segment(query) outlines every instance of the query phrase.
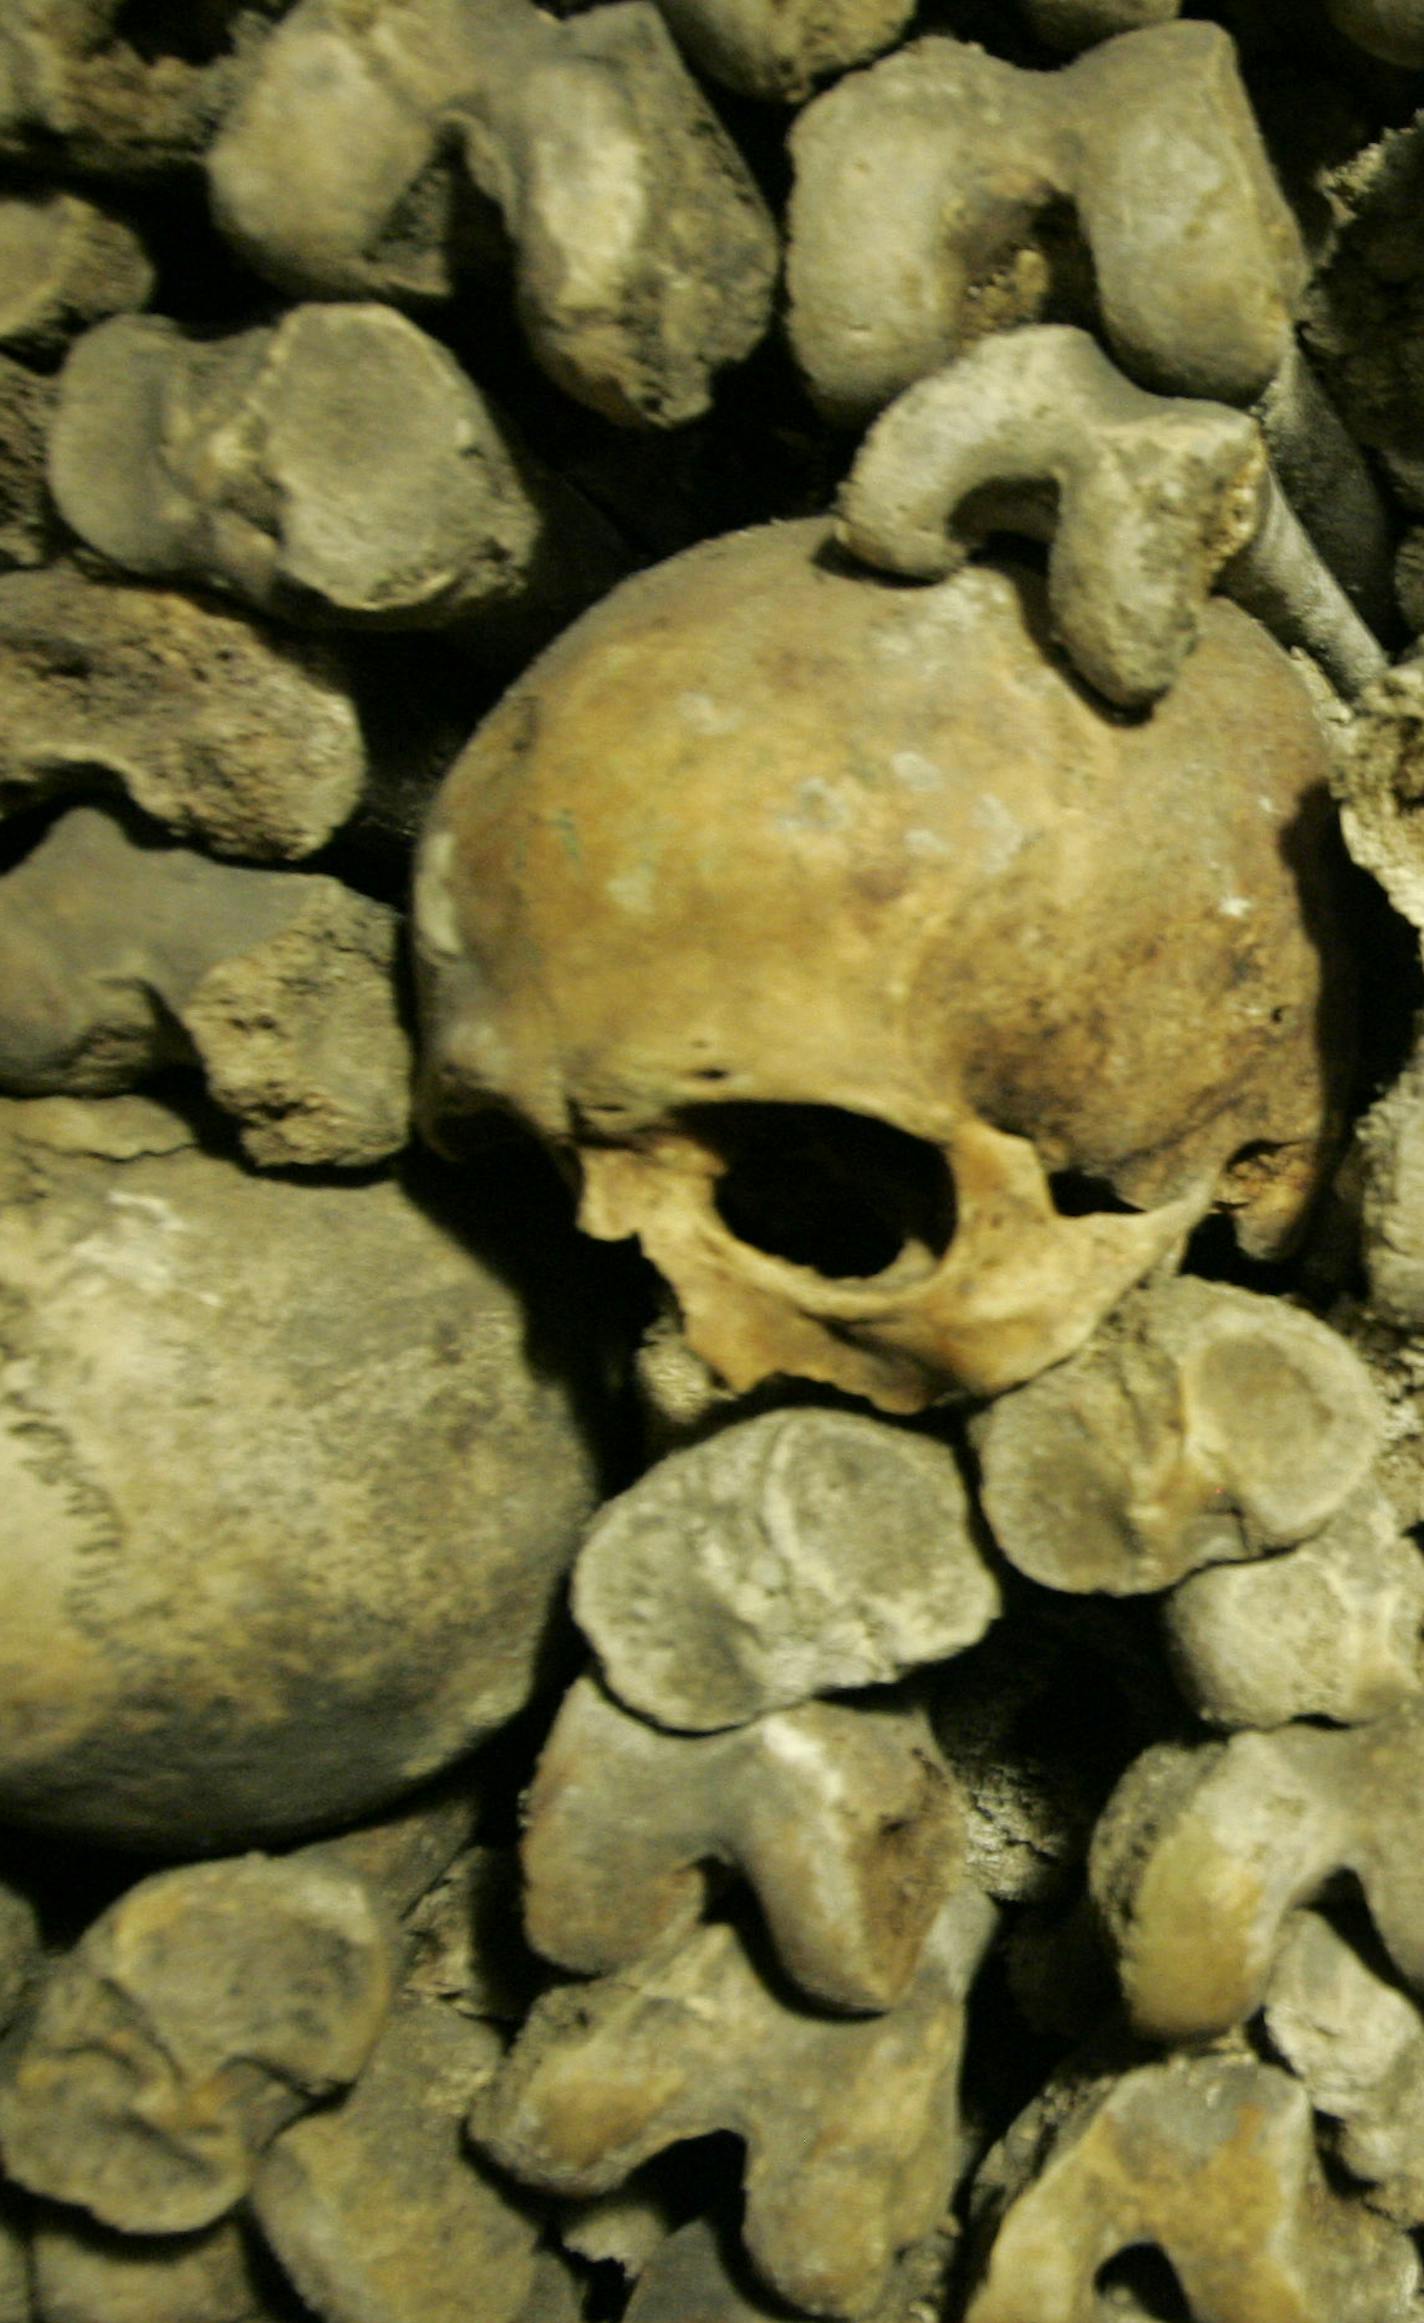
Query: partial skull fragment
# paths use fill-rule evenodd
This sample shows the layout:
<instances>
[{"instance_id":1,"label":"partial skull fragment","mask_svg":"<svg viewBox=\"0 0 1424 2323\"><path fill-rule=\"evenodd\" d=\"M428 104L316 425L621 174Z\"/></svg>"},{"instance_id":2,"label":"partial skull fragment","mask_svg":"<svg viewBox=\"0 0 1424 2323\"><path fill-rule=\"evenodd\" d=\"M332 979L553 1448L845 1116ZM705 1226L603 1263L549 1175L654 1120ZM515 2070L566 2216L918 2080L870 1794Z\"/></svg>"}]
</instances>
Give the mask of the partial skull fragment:
<instances>
[{"instance_id":1,"label":"partial skull fragment","mask_svg":"<svg viewBox=\"0 0 1424 2323\"><path fill-rule=\"evenodd\" d=\"M973 1645L999 1612L999 1587L977 1543L972 1505L951 1451L857 1414L778 1409L670 1456L599 1512L579 1557L574 1584L574 1615L594 1646L611 1689L634 1710L678 1731L710 1732L832 1692L884 1684Z\"/></svg>"},{"instance_id":2,"label":"partial skull fragment","mask_svg":"<svg viewBox=\"0 0 1424 2323\"><path fill-rule=\"evenodd\" d=\"M996 2228L983 2276L966 2309L967 2323L1084 2323L1110 2311L1103 2287L1117 2265L1154 2256L1181 2304L1168 2308L1204 2323L1408 2323L1419 2282L1418 2257L1406 2236L1329 2186L1316 2153L1309 2100L1289 2075L1248 2055L1182 2056L1046 2091L1014 2126L975 2183L981 2227ZM1131 2301L1132 2272L1124 2278L1130 2316L1163 2312Z\"/></svg>"},{"instance_id":3,"label":"partial skull fragment","mask_svg":"<svg viewBox=\"0 0 1424 2323\"><path fill-rule=\"evenodd\" d=\"M1039 319L1054 287L1053 238L1039 231L1044 214L1071 203L1089 253L1102 327L1117 362L1146 387L1240 404L1260 396L1286 355L1307 269L1298 229L1273 175L1225 30L1211 23L1154 24L1106 42L1052 73L1027 72L966 43L932 35L840 83L804 110L791 136L797 175L789 216L789 336L813 397L829 418L853 427L987 333ZM1170 148L1174 166L1166 177L1153 158Z\"/></svg>"},{"instance_id":4,"label":"partial skull fragment","mask_svg":"<svg viewBox=\"0 0 1424 2323\"><path fill-rule=\"evenodd\" d=\"M144 843L107 812L79 806L63 816L0 885L0 1088L10 1094L107 1094L135 1087L164 1066L199 1061L214 1099L238 1118L245 1151L259 1166L367 1166L386 1160L407 1143L410 1052L397 1007L398 914L328 877L219 863L190 850Z\"/></svg>"},{"instance_id":5,"label":"partial skull fragment","mask_svg":"<svg viewBox=\"0 0 1424 2323\"><path fill-rule=\"evenodd\" d=\"M1424 1991L1424 1707L1418 1699L1368 1724L1332 1730L1300 1723L1194 1748L1163 1743L1135 1762L1110 1800L1094 1838L1090 1868L1093 1893L1116 1950L1124 1995L1134 2027L1150 2038L1185 2042L1222 2032L1256 2010L1266 1988L1287 1915L1344 1869L1359 1879L1381 1940L1407 1984Z\"/></svg>"},{"instance_id":6,"label":"partial skull fragment","mask_svg":"<svg viewBox=\"0 0 1424 2323\"><path fill-rule=\"evenodd\" d=\"M290 294L321 297L445 298L455 287L474 191L488 214L475 241L513 246L520 316L539 362L572 395L623 424L676 426L706 409L716 372L750 352L769 324L778 253L776 232L744 163L680 59L649 0L624 0L560 22L517 0L413 0L372 13L345 0L302 0L264 45L254 82L225 122L207 161L217 221L246 258Z\"/></svg>"},{"instance_id":7,"label":"partial skull fragment","mask_svg":"<svg viewBox=\"0 0 1424 2323\"><path fill-rule=\"evenodd\" d=\"M393 1933L364 1883L325 1864L252 1856L168 1871L138 1883L92 1926L73 1953L54 1970L0 2080L0 2151L7 2171L30 2190L85 2209L103 2223L137 2234L189 2233L216 2223L248 2192L263 2147L305 2108L354 2081L372 2048L393 1997Z\"/></svg>"},{"instance_id":8,"label":"partial skull fragment","mask_svg":"<svg viewBox=\"0 0 1424 2323\"><path fill-rule=\"evenodd\" d=\"M372 1810L454 1760L522 1708L534 1686L544 1637L599 1482L579 1354L578 1245L571 1233L558 1310L532 1274L563 1229L549 1210L527 1211L529 1248L520 1243L520 1201L492 1165L488 1196L507 1221L497 1268L480 1256L479 1222L451 1215L449 1183L381 1178L331 1185L255 1175L196 1147L192 1127L145 1099L0 1102L0 1270L5 1286L0 1452L7 1520L0 1560L0 1806L7 1815L173 1854L297 1833ZM531 1312L541 1319L537 1369L526 1351Z\"/></svg>"},{"instance_id":9,"label":"partial skull fragment","mask_svg":"<svg viewBox=\"0 0 1424 2323\"><path fill-rule=\"evenodd\" d=\"M441 628L541 609L565 619L610 585L623 567L613 535L583 502L510 448L507 430L449 352L390 306L299 305L272 327L199 343L162 317L120 317L85 334L65 363L50 440L49 477L59 510L81 539L116 565L142 576L216 587L289 624Z\"/></svg>"},{"instance_id":10,"label":"partial skull fragment","mask_svg":"<svg viewBox=\"0 0 1424 2323\"><path fill-rule=\"evenodd\" d=\"M96 582L63 564L0 575L0 676L7 708L0 744L0 815L101 784L117 787L154 820L220 854L283 862L314 853L353 815L367 784L366 754L343 663L329 644L281 637L250 616L226 611L169 590Z\"/></svg>"},{"instance_id":11,"label":"partial skull fragment","mask_svg":"<svg viewBox=\"0 0 1424 2323\"><path fill-rule=\"evenodd\" d=\"M1332 1157L1350 1042L1325 741L1306 688L1261 628L1216 602L1179 682L1145 721L1124 722L1091 701L1046 644L1042 589L1029 575L984 564L914 591L846 568L815 521L765 528L703 545L624 585L562 637L509 692L448 778L424 837L415 904L427 1019L426 1117L437 1127L492 1105L516 1111L582 1168L584 1228L607 1240L635 1235L675 1289L691 1346L738 1390L777 1373L828 1381L895 1411L916 1411L952 1385L993 1394L1061 1360L1217 1204L1255 1255L1287 1247Z\"/></svg>"},{"instance_id":12,"label":"partial skull fragment","mask_svg":"<svg viewBox=\"0 0 1424 2323\"><path fill-rule=\"evenodd\" d=\"M966 1887L944 1905L906 1996L887 2014L853 2021L812 2014L787 2004L763 1979L729 1923L706 1926L672 1949L596 1983L559 1988L541 2000L478 2107L472 2125L476 2141L519 2180L552 2192L595 2193L615 2187L644 2161L679 2140L728 2129L746 2144L746 2248L760 2274L783 2297L819 2316L858 2317L875 2308L897 2252L936 2225L968 2158L958 2102L965 1998L995 1925L994 1908Z\"/></svg>"},{"instance_id":13,"label":"partial skull fragment","mask_svg":"<svg viewBox=\"0 0 1424 2323\"><path fill-rule=\"evenodd\" d=\"M1167 1588L1204 1566L1237 1561L1308 1539L1329 1522L1366 1478L1383 1433L1383 1410L1367 1371L1348 1343L1320 1320L1280 1300L1188 1276L1133 1293L1085 1350L992 1406L974 1425L985 1513L1003 1555L1032 1580L1055 1589L1128 1595Z\"/></svg>"},{"instance_id":14,"label":"partial skull fragment","mask_svg":"<svg viewBox=\"0 0 1424 2323\"><path fill-rule=\"evenodd\" d=\"M585 1973L610 1972L693 1930L708 1897L704 1865L739 1867L755 1889L779 1960L802 1991L833 2010L884 2010L903 1997L938 1909L964 1877L963 1805L921 1709L910 1703L808 1704L715 1736L668 1735L626 1714L587 1677L571 1688L543 1753L524 1807L525 1917L531 1942L548 1958Z\"/></svg>"}]
</instances>

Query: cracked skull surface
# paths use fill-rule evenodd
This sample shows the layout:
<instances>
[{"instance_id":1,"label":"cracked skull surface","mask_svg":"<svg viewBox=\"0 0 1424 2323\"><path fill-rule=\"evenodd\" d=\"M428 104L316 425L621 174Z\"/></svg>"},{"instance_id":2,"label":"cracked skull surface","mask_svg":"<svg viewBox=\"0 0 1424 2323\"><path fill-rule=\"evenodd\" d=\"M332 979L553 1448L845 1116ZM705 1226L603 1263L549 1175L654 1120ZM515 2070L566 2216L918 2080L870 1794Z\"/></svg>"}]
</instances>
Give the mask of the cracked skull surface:
<instances>
[{"instance_id":1,"label":"cracked skull surface","mask_svg":"<svg viewBox=\"0 0 1424 2323\"><path fill-rule=\"evenodd\" d=\"M1040 582L1030 571L983 563L930 587L860 573L815 522L772 526L704 544L626 584L567 632L504 697L446 781L422 843L415 918L428 1024L426 1114L437 1125L491 1106L514 1111L580 1170L582 1225L606 1240L635 1236L676 1292L689 1342L736 1389L781 1374L833 1383L890 1410L917 1410L951 1386L992 1394L1060 1359L1213 1208L1228 1212L1248 1253L1286 1248L1332 1156L1348 1047L1325 745L1306 686L1264 629L1217 601L1178 682L1149 715L1126 717L1091 696L1051 644Z\"/></svg>"}]
</instances>

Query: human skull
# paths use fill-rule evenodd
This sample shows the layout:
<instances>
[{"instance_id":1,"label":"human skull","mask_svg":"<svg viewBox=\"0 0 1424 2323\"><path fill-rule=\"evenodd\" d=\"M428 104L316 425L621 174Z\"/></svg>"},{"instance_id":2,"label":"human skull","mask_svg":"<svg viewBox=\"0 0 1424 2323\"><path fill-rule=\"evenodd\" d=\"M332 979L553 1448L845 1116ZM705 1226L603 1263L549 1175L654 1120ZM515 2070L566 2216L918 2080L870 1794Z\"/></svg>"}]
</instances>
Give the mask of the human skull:
<instances>
[{"instance_id":1,"label":"human skull","mask_svg":"<svg viewBox=\"0 0 1424 2323\"><path fill-rule=\"evenodd\" d=\"M636 1237L676 1291L689 1341L735 1389L779 1373L833 1383L894 1412L919 1409L951 1385L993 1394L1066 1356L1213 1205L1229 1209L1247 1251L1277 1251L1300 1220L1329 1158L1345 1055L1325 748L1305 685L1263 629L1217 602L1181 680L1149 716L1130 718L1092 699L1048 641L1041 586L1031 574L982 563L934 586L909 586L855 570L811 522L772 526L704 544L625 584L557 641L495 709L446 780L421 847L415 916L428 1026L426 1120L494 1105L513 1110L580 1167L582 1225L600 1238Z\"/></svg>"}]
</instances>

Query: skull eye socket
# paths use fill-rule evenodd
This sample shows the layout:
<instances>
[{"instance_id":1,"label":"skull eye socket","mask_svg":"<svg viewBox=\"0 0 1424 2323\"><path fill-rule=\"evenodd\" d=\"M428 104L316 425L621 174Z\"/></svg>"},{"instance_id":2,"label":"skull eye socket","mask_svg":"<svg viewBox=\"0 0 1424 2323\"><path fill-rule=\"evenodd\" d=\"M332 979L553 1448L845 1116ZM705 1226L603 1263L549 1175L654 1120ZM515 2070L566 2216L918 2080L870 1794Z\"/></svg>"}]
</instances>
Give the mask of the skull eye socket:
<instances>
[{"instance_id":1,"label":"skull eye socket","mask_svg":"<svg viewBox=\"0 0 1424 2323\"><path fill-rule=\"evenodd\" d=\"M903 1262L927 1267L941 1259L955 1231L956 1205L952 1174L940 1150L888 1124L844 1109L812 1105L732 1102L685 1109L685 1126L724 1164L713 1194L721 1220L740 1242L831 1279L874 1277Z\"/></svg>"}]
</instances>

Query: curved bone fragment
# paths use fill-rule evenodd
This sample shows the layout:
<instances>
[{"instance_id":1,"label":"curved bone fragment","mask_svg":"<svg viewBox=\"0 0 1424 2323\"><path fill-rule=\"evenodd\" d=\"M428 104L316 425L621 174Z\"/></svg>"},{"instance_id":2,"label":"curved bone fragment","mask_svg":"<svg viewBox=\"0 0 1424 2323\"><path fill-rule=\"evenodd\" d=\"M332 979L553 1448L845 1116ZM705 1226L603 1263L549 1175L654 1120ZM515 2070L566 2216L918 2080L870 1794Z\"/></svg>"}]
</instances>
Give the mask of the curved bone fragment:
<instances>
[{"instance_id":1,"label":"curved bone fragment","mask_svg":"<svg viewBox=\"0 0 1424 2323\"><path fill-rule=\"evenodd\" d=\"M0 738L0 815L103 782L117 786L155 820L217 852L270 861L299 858L322 846L356 810L366 783L366 763L360 725L340 661L326 643L280 639L250 616L222 611L171 591L101 583L59 566L0 575L0 678L7 706Z\"/></svg>"},{"instance_id":2,"label":"curved bone fragment","mask_svg":"<svg viewBox=\"0 0 1424 2323\"><path fill-rule=\"evenodd\" d=\"M818 406L840 424L861 425L903 388L945 365L986 332L1037 319L1050 295L1052 265L1034 238L1043 211L1069 201L1092 256L1102 327L1118 363L1148 387L1240 404L1261 395L1285 356L1307 268L1295 221L1275 181L1238 74L1231 38L1216 24L1156 24L1099 45L1053 73L1027 72L946 37L930 36L842 82L803 111L790 139L798 177L790 206L789 327L794 351ZM1167 179L1153 161L1168 149L1174 162Z\"/></svg>"},{"instance_id":3,"label":"curved bone fragment","mask_svg":"<svg viewBox=\"0 0 1424 2323\"><path fill-rule=\"evenodd\" d=\"M529 1939L546 1957L585 1973L622 1967L695 1926L707 1894L703 1863L734 1864L753 1883L781 1963L805 1993L833 2009L884 2010L904 1995L932 1921L963 1874L963 1808L921 1710L898 1701L851 1706L810 1703L717 1735L668 1735L629 1716L585 1677L567 1695L527 1796L523 1850Z\"/></svg>"},{"instance_id":4,"label":"curved bone fragment","mask_svg":"<svg viewBox=\"0 0 1424 2323\"><path fill-rule=\"evenodd\" d=\"M271 328L198 343L162 317L121 316L85 334L65 363L50 440L49 475L57 506L81 539L113 563L138 575L215 586L291 624L443 628L535 602L566 617L611 583L621 569L612 534L577 497L515 455L494 412L447 351L390 306L301 305Z\"/></svg>"},{"instance_id":5,"label":"curved bone fragment","mask_svg":"<svg viewBox=\"0 0 1424 2323\"><path fill-rule=\"evenodd\" d=\"M1145 2246L1167 2262L1192 2323L1404 2323L1418 2286L1418 2259L1407 2237L1328 2186L1315 2151L1310 2103L1303 2089L1284 2072L1243 2055L1174 2058L1039 2100L1015 2125L975 2186L977 2201L998 2225L983 2276L965 2311L968 2323L1082 2323L1107 2312L1098 2288L1105 2267Z\"/></svg>"},{"instance_id":6,"label":"curved bone fragment","mask_svg":"<svg viewBox=\"0 0 1424 2323\"><path fill-rule=\"evenodd\" d=\"M1359 1879L1380 1937L1406 1983L1424 1990L1424 1706L1418 1700L1368 1725L1332 1730L1299 1724L1193 1749L1167 1744L1145 1752L1119 1785L1095 1833L1090 1862L1091 1887L1115 1947L1124 1995L1135 2027L1149 2037L1180 2041L1220 2032L1252 2013L1266 1988L1287 1912L1314 1897L1337 1871L1350 1871Z\"/></svg>"},{"instance_id":7,"label":"curved bone fragment","mask_svg":"<svg viewBox=\"0 0 1424 2323\"><path fill-rule=\"evenodd\" d=\"M407 1142L410 1049L399 1019L396 988L398 914L329 878L218 863L189 850L141 844L107 813L83 806L70 810L0 884L0 1088L12 1094L103 1094L134 1087L166 1063L199 1061L212 1095L239 1119L245 1151L258 1164L366 1166L388 1158Z\"/></svg>"},{"instance_id":8,"label":"curved bone fragment","mask_svg":"<svg viewBox=\"0 0 1424 2323\"><path fill-rule=\"evenodd\" d=\"M325 2323L364 2323L379 2316L405 2323L516 2323L534 2286L540 2220L532 2205L521 2206L475 2163L462 2143L462 2121L477 2091L499 2064L502 2043L490 2026L466 2019L440 2002L403 2000L393 2010L353 2090L340 2105L309 2114L282 2132L266 2150L251 2193L253 2215L305 2305Z\"/></svg>"},{"instance_id":9,"label":"curved bone fragment","mask_svg":"<svg viewBox=\"0 0 1424 2323\"><path fill-rule=\"evenodd\" d=\"M574 1615L598 1653L609 1687L632 1709L671 1728L703 1732L738 1724L824 1693L890 1682L919 1665L945 1659L977 1641L998 1613L999 1588L977 1545L971 1506L952 1452L866 1416L823 1410L778 1410L668 1457L599 1513L580 1555L574 1581Z\"/></svg>"},{"instance_id":10,"label":"curved bone fragment","mask_svg":"<svg viewBox=\"0 0 1424 2323\"><path fill-rule=\"evenodd\" d=\"M1310 547L1270 475L1260 432L1248 417L1219 404L1150 395L1123 378L1084 331L1042 326L997 335L904 392L875 422L842 489L836 534L849 551L884 570L934 580L955 571L991 531L1022 531L1049 540L1048 587L1054 626L1078 669L1108 698L1125 707L1143 707L1169 686L1196 640L1201 610L1214 585L1243 601L1287 643L1311 645L1329 673L1352 692L1383 668L1383 653Z\"/></svg>"},{"instance_id":11,"label":"curved bone fragment","mask_svg":"<svg viewBox=\"0 0 1424 2323\"><path fill-rule=\"evenodd\" d=\"M446 248L452 197L435 201L425 244L397 237L388 260L382 247L403 204L445 152L455 150L513 246L519 312L537 359L570 394L623 424L675 426L706 409L715 373L749 353L769 323L778 249L774 227L737 152L680 60L662 20L647 0L624 0L560 23L517 0L420 0L375 12L338 0L303 0L266 43L254 83L226 121L207 163L215 217L240 252L286 291L316 297L448 295L455 280Z\"/></svg>"},{"instance_id":12,"label":"curved bone fragment","mask_svg":"<svg viewBox=\"0 0 1424 2323\"><path fill-rule=\"evenodd\" d=\"M1129 1595L1168 1587L1203 1565L1248 1558L1307 1539L1336 1515L1367 1474L1383 1436L1383 1410L1368 1373L1348 1343L1314 1317L1273 1298L1190 1276L1134 1293L1083 1352L995 1402L974 1425L983 1506L998 1545L1019 1571L1050 1588Z\"/></svg>"},{"instance_id":13,"label":"curved bone fragment","mask_svg":"<svg viewBox=\"0 0 1424 2323\"><path fill-rule=\"evenodd\" d=\"M10 2175L33 2192L82 2207L104 2223L140 2235L190 2232L213 2224L247 2192L262 2148L306 2107L352 2082L376 2040L392 1996L392 1934L366 1883L327 1864L251 1856L164 1872L141 1882L100 1917L48 1981L0 2082L0 2154Z\"/></svg>"},{"instance_id":14,"label":"curved bone fragment","mask_svg":"<svg viewBox=\"0 0 1424 2323\"><path fill-rule=\"evenodd\" d=\"M852 2020L813 2015L786 2003L763 1981L728 1923L703 1927L673 1950L595 1983L558 1989L541 2000L473 2117L474 2139L518 2179L553 2192L596 2193L616 2186L644 2161L679 2140L729 2130L746 2144L744 2240L757 2270L782 2296L816 2314L850 2318L874 2308L896 2254L937 2222L965 2163L958 2090L965 1996L994 1927L994 1907L965 1887L942 1908L906 1996L885 2015Z\"/></svg>"},{"instance_id":15,"label":"curved bone fragment","mask_svg":"<svg viewBox=\"0 0 1424 2323\"><path fill-rule=\"evenodd\" d=\"M1319 1717L1353 1725L1393 1711L1418 1692L1424 1680L1420 1642L1424 1624L1424 1556L1399 1526L1382 1493L1367 1488L1301 1546L1254 1563L1214 1565L1183 1580L1164 1601L1162 1617L1178 1684L1196 1712L1218 1727L1276 1727L1298 1718Z\"/></svg>"},{"instance_id":16,"label":"curved bone fragment","mask_svg":"<svg viewBox=\"0 0 1424 2323\"><path fill-rule=\"evenodd\" d=\"M34 358L54 355L75 335L100 318L145 305L155 282L154 270L139 236L121 219L70 192L51 192L0 198L0 349Z\"/></svg>"}]
</instances>

